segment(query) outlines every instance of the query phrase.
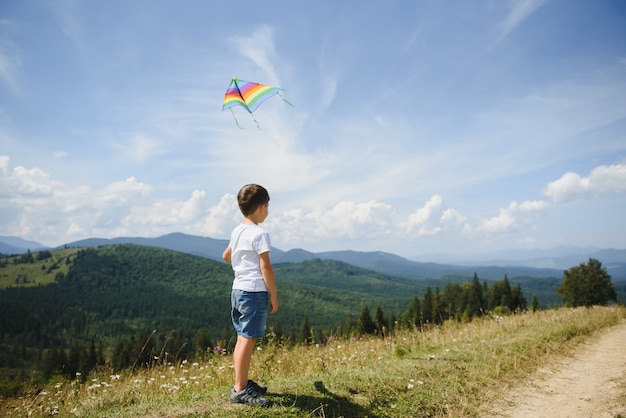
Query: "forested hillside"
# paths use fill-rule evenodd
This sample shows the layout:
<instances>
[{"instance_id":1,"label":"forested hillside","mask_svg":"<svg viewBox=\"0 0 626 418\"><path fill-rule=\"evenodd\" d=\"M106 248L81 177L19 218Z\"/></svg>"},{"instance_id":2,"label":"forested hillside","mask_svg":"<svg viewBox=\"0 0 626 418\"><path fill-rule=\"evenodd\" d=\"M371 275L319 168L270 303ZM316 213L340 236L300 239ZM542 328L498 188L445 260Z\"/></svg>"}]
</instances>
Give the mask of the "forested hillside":
<instances>
[{"instance_id":1,"label":"forested hillside","mask_svg":"<svg viewBox=\"0 0 626 418\"><path fill-rule=\"evenodd\" d=\"M229 265L200 257L163 249L128 244L86 249L68 249L52 252L30 253L0 260L0 308L4 313L0 320L0 367L12 374L19 370L27 374L31 366L53 373L62 364L71 362L67 357L73 353L78 364L88 351L91 363L108 358L114 366L127 367L143 352L139 362L149 361L148 352L164 350L178 356L189 356L218 344L228 346L232 335L229 312L232 271ZM336 262L310 261L293 270L293 265L276 265L281 306L279 313L271 317L269 324L272 329L286 335L300 333L306 317L309 328L319 331L334 329L352 313L356 318L366 303L398 312L407 308L410 298L422 289L418 284L409 280L394 279ZM81 366L74 363L69 369L77 371Z\"/></svg>"},{"instance_id":2,"label":"forested hillside","mask_svg":"<svg viewBox=\"0 0 626 418\"><path fill-rule=\"evenodd\" d=\"M233 270L225 263L161 248L124 244L92 248L45 251L0 259L0 334L0 377L33 376L32 370L38 370L43 380L56 373L71 376L105 363L116 369L148 364L155 358L190 358L210 352L216 345L227 350L232 347L233 333L230 321L230 291ZM509 311L524 309L537 290L553 297L557 283L536 280L529 290L507 280L486 282L476 275L472 278L457 276L423 281L386 275L335 261L317 260L275 265L280 305L279 312L268 319L268 333L291 343L323 341L330 333L348 335L389 332L396 326L411 327L453 319L466 320L494 309Z\"/></svg>"}]
</instances>

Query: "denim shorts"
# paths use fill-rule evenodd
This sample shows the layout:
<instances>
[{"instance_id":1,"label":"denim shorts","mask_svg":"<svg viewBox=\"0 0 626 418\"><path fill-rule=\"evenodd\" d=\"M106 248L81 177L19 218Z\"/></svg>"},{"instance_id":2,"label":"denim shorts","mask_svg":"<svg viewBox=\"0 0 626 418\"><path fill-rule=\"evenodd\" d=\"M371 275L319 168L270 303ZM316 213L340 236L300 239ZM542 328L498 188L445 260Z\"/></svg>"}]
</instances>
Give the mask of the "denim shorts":
<instances>
[{"instance_id":1,"label":"denim shorts","mask_svg":"<svg viewBox=\"0 0 626 418\"><path fill-rule=\"evenodd\" d=\"M231 302L232 308L231 315L233 324L238 335L247 338L262 338L264 335L264 329L267 321L269 301L269 292L252 292L235 289L233 289L231 295Z\"/></svg>"}]
</instances>

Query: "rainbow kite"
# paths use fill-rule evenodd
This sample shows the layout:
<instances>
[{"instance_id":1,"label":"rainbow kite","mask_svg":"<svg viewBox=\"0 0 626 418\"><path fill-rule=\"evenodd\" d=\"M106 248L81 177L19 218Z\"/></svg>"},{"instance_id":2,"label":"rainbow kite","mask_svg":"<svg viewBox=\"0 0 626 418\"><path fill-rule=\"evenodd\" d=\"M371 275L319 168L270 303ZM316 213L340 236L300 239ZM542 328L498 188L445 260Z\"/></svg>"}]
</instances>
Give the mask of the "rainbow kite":
<instances>
[{"instance_id":1,"label":"rainbow kite","mask_svg":"<svg viewBox=\"0 0 626 418\"><path fill-rule=\"evenodd\" d=\"M246 81L233 77L225 95L222 110L226 109L230 109L237 126L241 128L236 118L232 108L236 106L241 106L251 114L266 100L275 95L280 96L282 100L291 106L294 106L282 97L280 93L284 89ZM251 116L259 129L259 125L254 116Z\"/></svg>"}]
</instances>

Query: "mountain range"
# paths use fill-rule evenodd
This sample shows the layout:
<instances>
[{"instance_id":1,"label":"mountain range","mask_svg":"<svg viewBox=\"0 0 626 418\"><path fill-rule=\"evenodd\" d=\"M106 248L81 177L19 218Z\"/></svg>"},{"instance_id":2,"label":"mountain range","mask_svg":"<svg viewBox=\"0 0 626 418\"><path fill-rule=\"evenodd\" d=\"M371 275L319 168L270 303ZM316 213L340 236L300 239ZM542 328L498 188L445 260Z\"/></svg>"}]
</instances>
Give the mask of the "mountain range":
<instances>
[{"instance_id":1,"label":"mountain range","mask_svg":"<svg viewBox=\"0 0 626 418\"><path fill-rule=\"evenodd\" d=\"M562 247L548 250L517 251L512 255L510 251L473 257L469 259L452 258L448 256L433 255L432 259L445 260L457 260L453 262L423 262L380 251L365 252L348 250L344 251L312 252L301 249L282 250L272 247L272 263L295 263L315 259L334 260L386 274L415 279L437 278L447 276L460 276L471 277L475 272L481 279L500 280L506 275L510 278L517 277L540 278L562 278L563 271L593 258L600 260L614 281L626 281L626 249L610 249ZM172 233L153 238L136 237L100 238L92 238L71 242L58 247L95 247L116 244L135 244L163 248L221 261L221 255L228 242L227 240L177 233ZM20 254L30 251L34 252L53 248L47 247L37 242L15 237L0 236L0 254Z\"/></svg>"}]
</instances>

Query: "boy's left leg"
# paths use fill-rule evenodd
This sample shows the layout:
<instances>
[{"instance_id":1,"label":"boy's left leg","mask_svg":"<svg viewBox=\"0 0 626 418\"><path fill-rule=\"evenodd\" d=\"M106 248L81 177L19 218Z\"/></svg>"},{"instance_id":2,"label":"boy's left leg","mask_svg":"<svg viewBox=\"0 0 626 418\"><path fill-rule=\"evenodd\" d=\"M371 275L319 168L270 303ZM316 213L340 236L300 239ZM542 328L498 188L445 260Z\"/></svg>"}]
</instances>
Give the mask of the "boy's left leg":
<instances>
[{"instance_id":1,"label":"boy's left leg","mask_svg":"<svg viewBox=\"0 0 626 418\"><path fill-rule=\"evenodd\" d=\"M234 389L238 392L244 389L248 384L248 378L251 359L257 340L256 338L248 338L238 335L237 342L234 350L233 357L235 373L235 382Z\"/></svg>"}]
</instances>

